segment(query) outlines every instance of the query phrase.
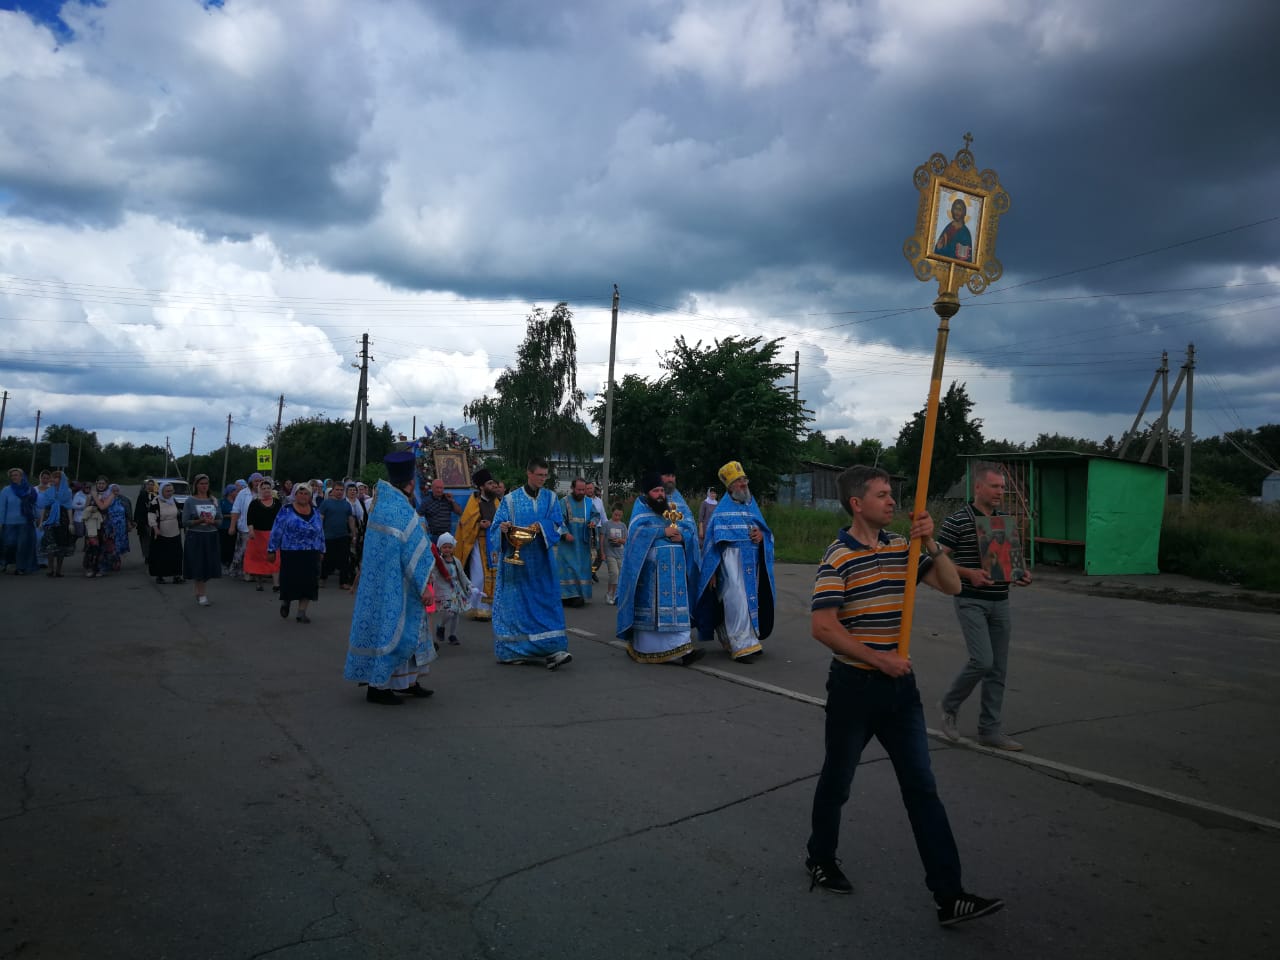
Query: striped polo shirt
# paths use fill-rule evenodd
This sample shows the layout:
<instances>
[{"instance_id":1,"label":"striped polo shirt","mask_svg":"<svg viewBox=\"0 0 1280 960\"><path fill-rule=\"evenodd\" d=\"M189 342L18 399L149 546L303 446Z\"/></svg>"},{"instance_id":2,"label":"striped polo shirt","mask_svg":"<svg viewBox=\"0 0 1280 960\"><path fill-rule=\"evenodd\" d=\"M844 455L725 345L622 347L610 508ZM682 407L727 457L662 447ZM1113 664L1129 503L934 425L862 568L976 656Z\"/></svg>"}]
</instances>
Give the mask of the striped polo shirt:
<instances>
[{"instance_id":1,"label":"striped polo shirt","mask_svg":"<svg viewBox=\"0 0 1280 960\"><path fill-rule=\"evenodd\" d=\"M881 529L874 547L859 542L845 528L826 551L817 572L811 606L812 611L837 607L840 621L852 637L879 651L897 652L900 634L910 541L900 535ZM837 654L835 660L869 671L874 668L855 659ZM921 553L918 576L923 577L932 566L932 559Z\"/></svg>"},{"instance_id":2,"label":"striped polo shirt","mask_svg":"<svg viewBox=\"0 0 1280 960\"><path fill-rule=\"evenodd\" d=\"M958 566L977 569L983 567L979 553L975 519L975 509L971 503L945 518L935 542L949 550L953 562ZM961 597L996 601L1009 599L1009 587L1007 583L990 586L974 586L967 580L962 580ZM1009 516L1004 512L995 510L992 516Z\"/></svg>"}]
</instances>

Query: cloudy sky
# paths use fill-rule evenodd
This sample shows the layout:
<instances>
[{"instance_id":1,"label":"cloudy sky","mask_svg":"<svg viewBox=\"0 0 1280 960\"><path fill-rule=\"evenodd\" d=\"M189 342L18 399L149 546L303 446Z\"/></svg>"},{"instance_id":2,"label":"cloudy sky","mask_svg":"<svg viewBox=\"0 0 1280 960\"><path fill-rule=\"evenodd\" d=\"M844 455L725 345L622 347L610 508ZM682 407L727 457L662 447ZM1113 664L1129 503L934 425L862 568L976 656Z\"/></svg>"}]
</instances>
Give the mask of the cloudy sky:
<instances>
[{"instance_id":1,"label":"cloudy sky","mask_svg":"<svg viewBox=\"0 0 1280 960\"><path fill-rule=\"evenodd\" d=\"M1026 441L1047 430L1097 438L1124 432L1165 349L1175 370L1195 341L1197 434L1280 421L1280 133L1269 101L1280 84L1280 7L1272 1L1080 0L617 0L360 0L107 0L0 0L0 387L10 394L4 432L30 435L35 422L71 422L113 439L186 445L195 426L197 451L220 447L230 413L233 441L257 445L285 395L285 416L352 416L360 334L371 335L371 415L407 433L412 421L461 423L461 405L484 392L513 357L531 307L569 300L577 318L581 381L590 394L605 386L612 284L621 290L617 375L657 373L659 354L675 337L780 336L786 360L799 350L801 395L826 434L891 439L927 392L934 334L933 287L916 281L901 249L916 220L913 169L936 151L952 156L970 131L978 166L995 168L1014 201L998 233L1004 278L982 297L968 297L953 323L946 376L967 381L988 435Z\"/></svg>"}]
</instances>

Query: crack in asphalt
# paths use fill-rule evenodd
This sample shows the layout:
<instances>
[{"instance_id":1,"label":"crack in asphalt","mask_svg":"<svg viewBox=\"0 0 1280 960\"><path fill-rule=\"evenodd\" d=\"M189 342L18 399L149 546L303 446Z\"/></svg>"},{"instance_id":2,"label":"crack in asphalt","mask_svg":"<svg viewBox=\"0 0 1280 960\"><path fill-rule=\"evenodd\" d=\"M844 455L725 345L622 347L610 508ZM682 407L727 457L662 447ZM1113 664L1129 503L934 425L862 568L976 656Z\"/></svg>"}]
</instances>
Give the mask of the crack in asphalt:
<instances>
[{"instance_id":1,"label":"crack in asphalt","mask_svg":"<svg viewBox=\"0 0 1280 960\"><path fill-rule=\"evenodd\" d=\"M1137 711L1064 720L1028 727L1020 728L1015 731L1018 735L1079 724L1110 720L1143 717L1188 710L1193 710L1208 706L1239 702L1237 698L1222 698L1181 706L1161 708L1153 710Z\"/></svg>"},{"instance_id":2,"label":"crack in asphalt","mask_svg":"<svg viewBox=\"0 0 1280 960\"><path fill-rule=\"evenodd\" d=\"M461 892L470 892L491 883L495 887L505 881L514 877L565 859L619 842L632 839L654 831L675 827L737 806L818 777L818 772L796 777L755 792L703 810L693 812L671 820L645 826L545 858L496 877L490 878L465 888ZM882 762L874 760L867 763ZM486 898L494 891L490 890Z\"/></svg>"},{"instance_id":3,"label":"crack in asphalt","mask_svg":"<svg viewBox=\"0 0 1280 960\"><path fill-rule=\"evenodd\" d=\"M303 926L297 938L287 942L250 955L246 960L255 960L285 951L305 944L322 942L346 938L358 932L358 926L353 923L345 930L332 934L321 936L309 936L309 930L318 924L340 915L337 905L337 894L331 899L331 909L329 913L311 920Z\"/></svg>"},{"instance_id":4,"label":"crack in asphalt","mask_svg":"<svg viewBox=\"0 0 1280 960\"><path fill-rule=\"evenodd\" d=\"M31 806L24 804L23 808L17 813L8 815L0 818L0 823L7 822L27 815L84 804L123 799L145 799L175 796L171 793L151 793L129 792L86 797Z\"/></svg>"}]
</instances>

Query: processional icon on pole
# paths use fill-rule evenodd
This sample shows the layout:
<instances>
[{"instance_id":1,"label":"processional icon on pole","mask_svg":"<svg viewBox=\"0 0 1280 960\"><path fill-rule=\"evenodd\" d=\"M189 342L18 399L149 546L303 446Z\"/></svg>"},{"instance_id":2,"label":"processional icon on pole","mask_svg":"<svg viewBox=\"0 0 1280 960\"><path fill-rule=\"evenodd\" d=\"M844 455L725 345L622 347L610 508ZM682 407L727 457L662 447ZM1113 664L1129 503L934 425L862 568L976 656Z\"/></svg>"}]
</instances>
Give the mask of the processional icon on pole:
<instances>
[{"instance_id":1,"label":"processional icon on pole","mask_svg":"<svg viewBox=\"0 0 1280 960\"><path fill-rule=\"evenodd\" d=\"M1000 217L1009 211L1011 202L994 169L978 171L970 147L974 137L966 132L963 146L950 161L941 153L936 153L914 171L913 182L920 194L915 231L905 242L902 249L919 281L938 281L938 295L932 306L939 320L913 511L917 516L926 510L940 392L950 320L960 309L959 291L962 287L977 296L1003 276L1003 266L994 254ZM916 577L907 576L898 653L905 658L909 655ZM910 545L908 570L916 571L922 542L916 538Z\"/></svg>"}]
</instances>

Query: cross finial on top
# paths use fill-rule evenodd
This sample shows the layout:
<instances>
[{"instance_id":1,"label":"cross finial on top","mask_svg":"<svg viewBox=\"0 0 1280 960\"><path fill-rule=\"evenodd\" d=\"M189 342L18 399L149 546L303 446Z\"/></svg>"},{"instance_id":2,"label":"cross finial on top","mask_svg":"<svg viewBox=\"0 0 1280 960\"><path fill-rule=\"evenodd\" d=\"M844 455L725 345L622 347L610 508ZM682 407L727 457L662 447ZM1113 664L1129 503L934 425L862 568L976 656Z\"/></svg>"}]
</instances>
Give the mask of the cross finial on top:
<instances>
[{"instance_id":1,"label":"cross finial on top","mask_svg":"<svg viewBox=\"0 0 1280 960\"><path fill-rule=\"evenodd\" d=\"M973 138L971 133L966 132L966 133L963 137L965 144L965 149L967 152L970 148Z\"/></svg>"}]
</instances>

